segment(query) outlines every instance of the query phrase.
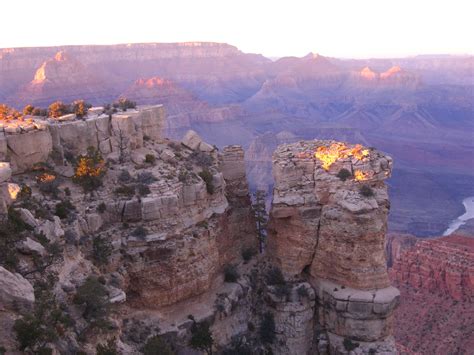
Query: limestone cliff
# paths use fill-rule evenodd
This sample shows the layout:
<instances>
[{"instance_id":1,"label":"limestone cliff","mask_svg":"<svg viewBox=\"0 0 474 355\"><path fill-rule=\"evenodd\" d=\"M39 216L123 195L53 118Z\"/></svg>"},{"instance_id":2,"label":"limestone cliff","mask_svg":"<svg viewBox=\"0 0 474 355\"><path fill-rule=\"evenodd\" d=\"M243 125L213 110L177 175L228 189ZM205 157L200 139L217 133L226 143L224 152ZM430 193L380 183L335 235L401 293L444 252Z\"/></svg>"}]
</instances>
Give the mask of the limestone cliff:
<instances>
[{"instance_id":1,"label":"limestone cliff","mask_svg":"<svg viewBox=\"0 0 474 355\"><path fill-rule=\"evenodd\" d=\"M472 320L473 315L472 306L474 299L474 245L472 237L457 235L439 238L416 240L410 244L406 243L408 236L392 235L390 241L393 253L390 274L392 281L401 291L402 301L395 314L394 331L397 342L415 352L421 353L442 354L454 353L467 355L474 345L474 326Z\"/></svg>"},{"instance_id":2,"label":"limestone cliff","mask_svg":"<svg viewBox=\"0 0 474 355\"><path fill-rule=\"evenodd\" d=\"M288 280L307 279L316 291L317 338L316 345L309 344L305 351L311 353L311 346L320 347L323 341L329 341L329 352L334 353L344 353L343 340L360 342L361 350L394 351L391 324L393 311L398 302L399 292L390 285L387 273L384 246L389 203L386 186L383 181L391 175L392 159L371 148L367 149L357 145L346 145L332 141L306 141L293 144L279 146L273 156L273 164L275 183L269 227L268 244L269 259L279 266Z\"/></svg>"}]
</instances>

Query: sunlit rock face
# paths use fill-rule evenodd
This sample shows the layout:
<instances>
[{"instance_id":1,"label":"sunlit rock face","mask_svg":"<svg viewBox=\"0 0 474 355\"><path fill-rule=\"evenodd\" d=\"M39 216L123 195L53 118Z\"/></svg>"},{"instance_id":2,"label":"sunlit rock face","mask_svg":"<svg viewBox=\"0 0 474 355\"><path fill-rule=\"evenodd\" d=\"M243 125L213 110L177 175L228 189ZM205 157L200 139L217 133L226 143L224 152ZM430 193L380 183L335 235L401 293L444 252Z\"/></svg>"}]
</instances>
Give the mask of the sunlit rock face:
<instances>
[{"instance_id":1,"label":"sunlit rock face","mask_svg":"<svg viewBox=\"0 0 474 355\"><path fill-rule=\"evenodd\" d=\"M387 189L383 181L391 175L392 159L375 150L362 147L358 145L346 145L330 141L311 141L279 146L274 154L273 161L275 184L269 235L269 250L272 257L287 277L298 276L305 270L313 277L323 278L351 287L366 289L385 287L389 285L385 264L384 243L389 205Z\"/></svg>"},{"instance_id":2,"label":"sunlit rock face","mask_svg":"<svg viewBox=\"0 0 474 355\"><path fill-rule=\"evenodd\" d=\"M347 338L368 343L361 347L385 350L393 348L392 327L392 314L398 303L399 291L389 285L384 247L389 207L387 188L384 182L391 175L392 159L373 148L330 141L314 140L279 146L273 155L274 192L268 232L268 251L271 261L278 266L288 280L307 279L316 292L316 311L319 325L327 334L324 338L332 352L344 351L342 339Z\"/></svg>"}]
</instances>

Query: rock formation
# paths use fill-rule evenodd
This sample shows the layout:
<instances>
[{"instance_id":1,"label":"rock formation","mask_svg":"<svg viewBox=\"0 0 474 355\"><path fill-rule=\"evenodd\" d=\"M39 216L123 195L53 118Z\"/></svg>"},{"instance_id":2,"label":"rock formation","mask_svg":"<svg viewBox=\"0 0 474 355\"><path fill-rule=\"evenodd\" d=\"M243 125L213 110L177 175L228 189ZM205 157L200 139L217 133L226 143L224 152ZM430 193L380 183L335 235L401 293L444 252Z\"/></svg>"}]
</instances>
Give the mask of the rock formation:
<instances>
[{"instance_id":1,"label":"rock formation","mask_svg":"<svg viewBox=\"0 0 474 355\"><path fill-rule=\"evenodd\" d=\"M474 345L474 326L472 320L474 316L473 306L474 296L474 268L473 264L474 256L474 241L472 237L456 235L440 238L417 240L413 237L416 243L407 243L409 236L392 235L389 241L389 248L392 252L392 266L389 270L392 283L401 290L401 305L395 312L394 329L394 335L398 343L416 353L449 354L447 353L468 354Z\"/></svg>"},{"instance_id":2,"label":"rock formation","mask_svg":"<svg viewBox=\"0 0 474 355\"><path fill-rule=\"evenodd\" d=\"M85 152L89 146L99 150L102 154L106 155L119 150L120 146L125 150L142 148L144 137L148 139L161 139L165 121L163 105L141 107L138 111L134 110L114 114L110 116L101 113L97 114L92 113L84 119L75 119L74 115L66 120L37 118L21 121L0 123L0 143L3 139L7 144L0 144L0 156L5 160L9 160L14 173L22 172L31 168L38 163L46 161L53 152L63 159L65 151L76 155Z\"/></svg>"},{"instance_id":3,"label":"rock formation","mask_svg":"<svg viewBox=\"0 0 474 355\"><path fill-rule=\"evenodd\" d=\"M315 290L320 340L328 339L330 352L344 352L343 340L361 342L361 348L367 350L372 347L381 351L392 351L394 345L391 326L393 310L398 305L399 291L390 286L386 266L384 247L389 202L386 187L383 181L391 175L392 159L371 148L367 149L357 145L346 145L332 141L304 141L297 143L279 146L273 156L275 184L269 225L268 250L270 259L279 266L288 280L307 279Z\"/></svg>"}]
</instances>

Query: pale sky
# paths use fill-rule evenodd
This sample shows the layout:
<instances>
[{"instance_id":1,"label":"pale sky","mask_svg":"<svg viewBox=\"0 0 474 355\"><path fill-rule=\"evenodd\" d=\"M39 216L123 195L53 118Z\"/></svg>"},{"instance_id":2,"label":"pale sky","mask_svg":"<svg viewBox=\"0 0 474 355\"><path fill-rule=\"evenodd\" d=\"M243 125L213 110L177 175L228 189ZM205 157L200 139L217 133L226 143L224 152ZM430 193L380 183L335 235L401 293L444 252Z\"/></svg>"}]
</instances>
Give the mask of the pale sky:
<instances>
[{"instance_id":1,"label":"pale sky","mask_svg":"<svg viewBox=\"0 0 474 355\"><path fill-rule=\"evenodd\" d=\"M236 46L244 52L259 53L268 56L304 55L310 52L336 57L389 57L422 54L474 54L473 0L293 0L289 1L245 0L230 1L222 0L136 0L132 1L118 0L0 0L0 47L43 46L75 44L112 44L116 43L204 41L225 42Z\"/></svg>"}]
</instances>

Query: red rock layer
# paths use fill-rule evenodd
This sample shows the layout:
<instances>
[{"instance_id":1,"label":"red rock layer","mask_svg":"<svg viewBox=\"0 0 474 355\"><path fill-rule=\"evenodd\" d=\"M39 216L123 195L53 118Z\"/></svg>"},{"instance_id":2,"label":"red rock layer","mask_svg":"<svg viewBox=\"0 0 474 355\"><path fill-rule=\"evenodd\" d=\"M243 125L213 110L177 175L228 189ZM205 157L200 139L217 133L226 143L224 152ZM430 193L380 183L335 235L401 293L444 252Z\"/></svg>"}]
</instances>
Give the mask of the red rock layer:
<instances>
[{"instance_id":1,"label":"red rock layer","mask_svg":"<svg viewBox=\"0 0 474 355\"><path fill-rule=\"evenodd\" d=\"M427 240L420 240L413 246L401 250L398 256L392 254L394 262L393 266L389 271L393 284L398 287L401 293L401 304L395 313L394 324L394 333L396 340L405 351L399 351L403 354L471 354L474 347L474 296L474 238L458 236L453 236Z\"/></svg>"},{"instance_id":2,"label":"red rock layer","mask_svg":"<svg viewBox=\"0 0 474 355\"><path fill-rule=\"evenodd\" d=\"M456 301L465 300L473 301L474 295L474 239L461 236L452 236L436 239L426 240L422 240L416 243L414 247L401 252L399 258L395 260L391 272L394 282L398 285L407 285L417 289L422 289L434 293L449 296Z\"/></svg>"}]
</instances>

